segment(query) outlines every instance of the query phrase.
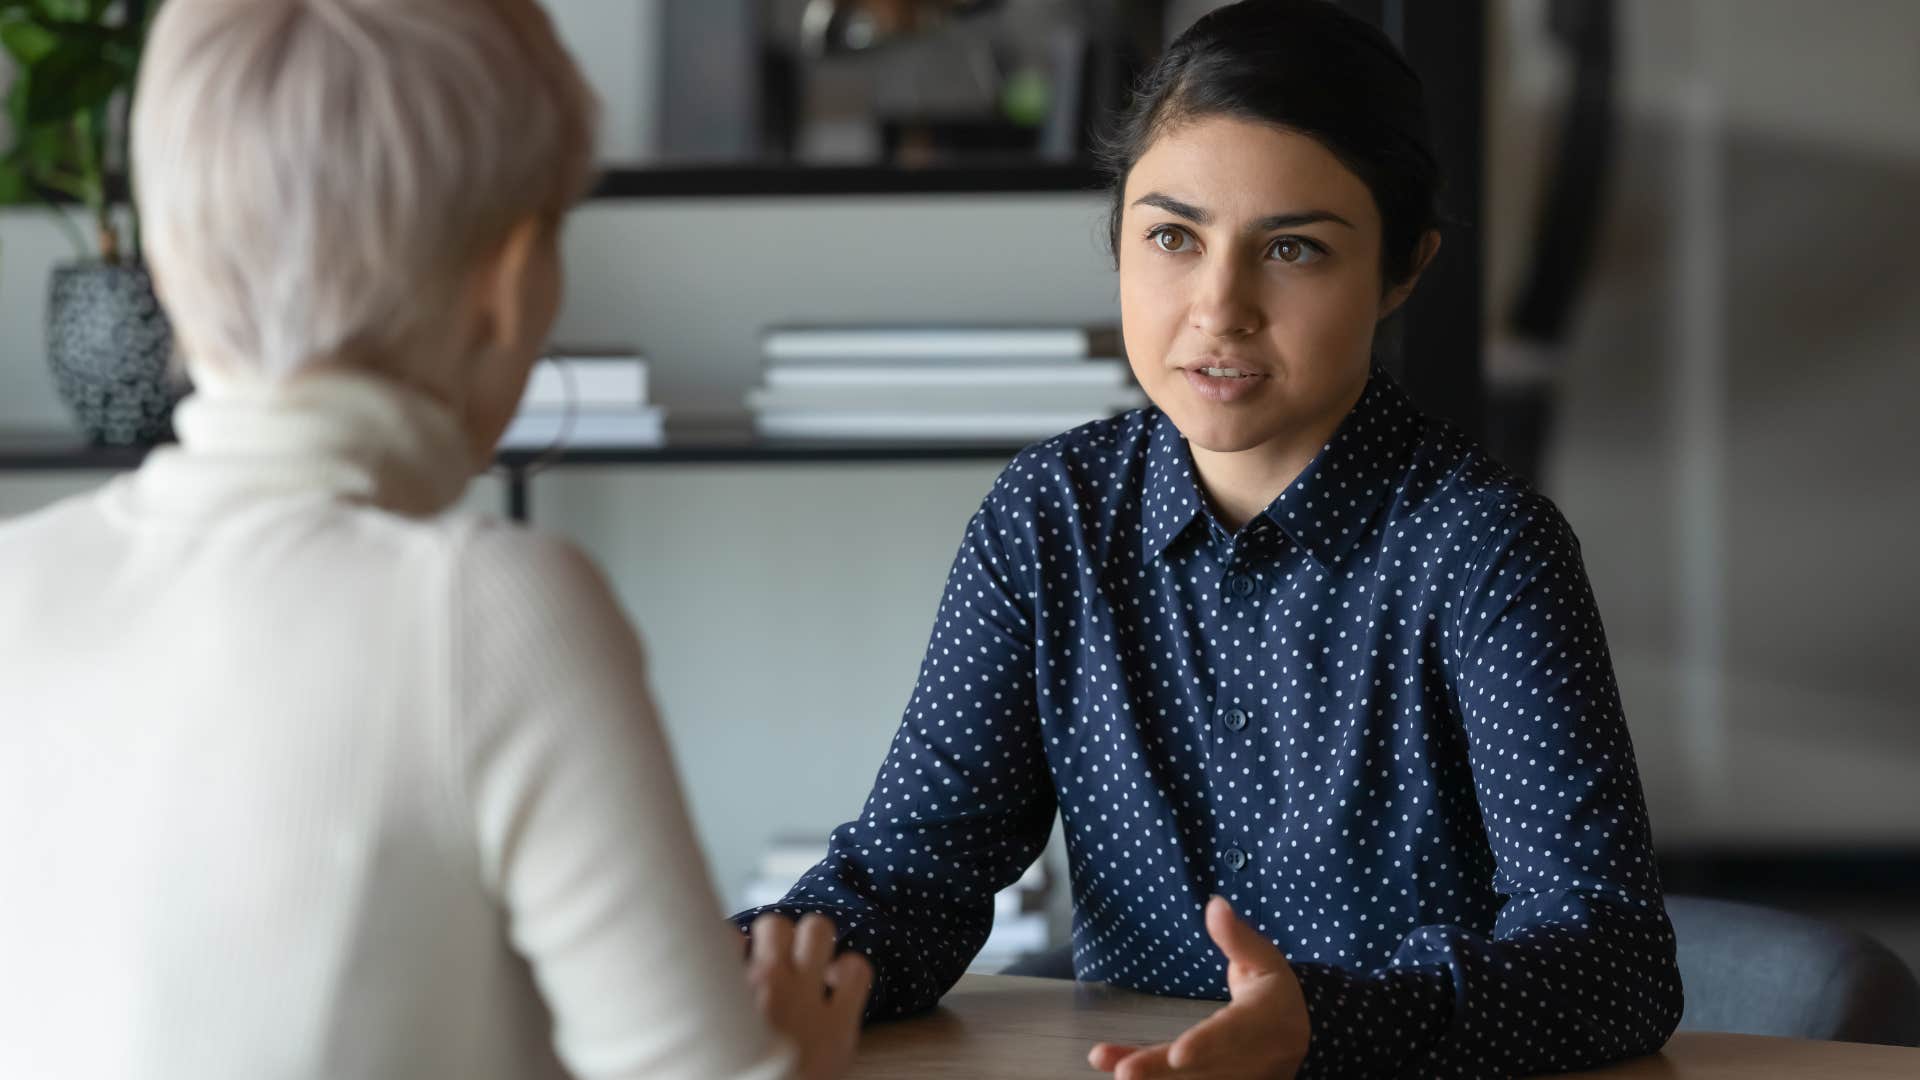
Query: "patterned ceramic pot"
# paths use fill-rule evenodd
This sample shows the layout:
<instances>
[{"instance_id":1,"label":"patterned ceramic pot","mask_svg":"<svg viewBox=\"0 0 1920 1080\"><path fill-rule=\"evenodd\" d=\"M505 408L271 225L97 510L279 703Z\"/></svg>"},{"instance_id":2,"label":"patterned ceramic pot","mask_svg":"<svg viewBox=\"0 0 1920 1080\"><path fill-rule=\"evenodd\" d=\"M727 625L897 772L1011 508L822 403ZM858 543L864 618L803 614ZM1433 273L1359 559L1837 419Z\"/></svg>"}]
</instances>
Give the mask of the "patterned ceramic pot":
<instances>
[{"instance_id":1,"label":"patterned ceramic pot","mask_svg":"<svg viewBox=\"0 0 1920 1080\"><path fill-rule=\"evenodd\" d=\"M155 296L149 276L143 267L80 262L55 268L50 283L47 346L56 389L86 433L101 444L144 445L171 439L171 411L187 390L184 379L171 374L173 340L170 325Z\"/></svg>"}]
</instances>

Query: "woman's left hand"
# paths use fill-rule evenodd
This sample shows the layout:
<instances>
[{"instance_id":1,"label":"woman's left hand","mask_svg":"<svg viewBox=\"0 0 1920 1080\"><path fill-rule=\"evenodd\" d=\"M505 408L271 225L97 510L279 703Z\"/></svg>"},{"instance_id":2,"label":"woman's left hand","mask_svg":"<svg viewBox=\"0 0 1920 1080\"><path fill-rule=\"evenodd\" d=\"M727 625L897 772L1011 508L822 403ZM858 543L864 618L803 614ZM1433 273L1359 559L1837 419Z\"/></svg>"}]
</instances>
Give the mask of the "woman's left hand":
<instances>
[{"instance_id":1,"label":"woman's left hand","mask_svg":"<svg viewBox=\"0 0 1920 1080\"><path fill-rule=\"evenodd\" d=\"M1215 895L1209 902L1204 916L1210 937L1229 960L1227 976L1231 1002L1169 1043L1140 1047L1100 1043L1088 1055L1093 1067L1123 1080L1291 1080L1306 1054L1310 1037L1309 1019L1299 982L1282 952L1235 913L1227 901Z\"/></svg>"}]
</instances>

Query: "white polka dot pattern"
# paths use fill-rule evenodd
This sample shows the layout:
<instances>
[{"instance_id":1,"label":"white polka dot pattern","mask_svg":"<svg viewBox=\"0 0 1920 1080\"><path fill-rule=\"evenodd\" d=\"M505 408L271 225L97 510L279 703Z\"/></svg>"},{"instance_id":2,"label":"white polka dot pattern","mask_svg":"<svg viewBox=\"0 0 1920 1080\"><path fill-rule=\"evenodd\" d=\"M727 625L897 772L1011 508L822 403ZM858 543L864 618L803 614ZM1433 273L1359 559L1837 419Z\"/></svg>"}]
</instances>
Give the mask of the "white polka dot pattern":
<instances>
[{"instance_id":1,"label":"white polka dot pattern","mask_svg":"<svg viewBox=\"0 0 1920 1080\"><path fill-rule=\"evenodd\" d=\"M879 973L869 1015L887 1017L929 1008L958 978L989 932L994 896L1042 850L1057 805L1067 828L1078 977L1161 994L1224 998L1224 962L1205 935L1201 907L1216 892L1285 951L1305 988L1314 1038L1302 1076L1494 1076L1588 1066L1658 1049L1678 1023L1682 995L1635 763L1599 618L1574 537L1560 513L1448 427L1424 419L1386 375L1378 373L1333 440L1267 512L1233 535L1201 499L1186 446L1164 415L1149 409L1081 428L1020 453L972 519L948 582L915 693L860 817L835 832L828 856L771 911L827 911Z\"/></svg>"}]
</instances>

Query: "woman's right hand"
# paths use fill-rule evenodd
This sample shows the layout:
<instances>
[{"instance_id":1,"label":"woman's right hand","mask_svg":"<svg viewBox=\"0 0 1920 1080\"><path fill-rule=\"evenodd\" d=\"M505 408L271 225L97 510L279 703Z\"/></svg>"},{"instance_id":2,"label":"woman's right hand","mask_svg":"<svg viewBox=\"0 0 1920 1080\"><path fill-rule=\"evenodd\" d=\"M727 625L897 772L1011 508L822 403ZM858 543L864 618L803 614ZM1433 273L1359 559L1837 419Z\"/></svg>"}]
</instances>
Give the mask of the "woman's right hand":
<instances>
[{"instance_id":1,"label":"woman's right hand","mask_svg":"<svg viewBox=\"0 0 1920 1080\"><path fill-rule=\"evenodd\" d=\"M766 913L755 920L751 926L747 977L766 1022L800 1051L796 1075L803 1080L835 1080L848 1070L857 1044L861 1020L872 982L872 968L864 956L851 952L835 957L836 937L834 924L824 915L808 914L796 926L784 916Z\"/></svg>"}]
</instances>

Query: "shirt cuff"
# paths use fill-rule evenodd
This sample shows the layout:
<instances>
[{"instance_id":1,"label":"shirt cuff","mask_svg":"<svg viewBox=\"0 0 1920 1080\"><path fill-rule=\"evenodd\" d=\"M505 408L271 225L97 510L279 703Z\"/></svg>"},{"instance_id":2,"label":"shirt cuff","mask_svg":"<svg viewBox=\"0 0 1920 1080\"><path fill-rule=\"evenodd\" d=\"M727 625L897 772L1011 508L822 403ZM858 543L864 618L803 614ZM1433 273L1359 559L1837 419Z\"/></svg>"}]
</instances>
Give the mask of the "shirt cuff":
<instances>
[{"instance_id":1,"label":"shirt cuff","mask_svg":"<svg viewBox=\"0 0 1920 1080\"><path fill-rule=\"evenodd\" d=\"M1309 1050L1296 1075L1298 1080L1332 1077L1393 1076L1407 1071L1417 1060L1421 1060L1444 1035L1455 1012L1453 979L1445 968L1428 965L1389 967L1370 972L1357 972L1327 964L1301 963L1292 965L1306 1003L1310 1028Z\"/></svg>"}]
</instances>

